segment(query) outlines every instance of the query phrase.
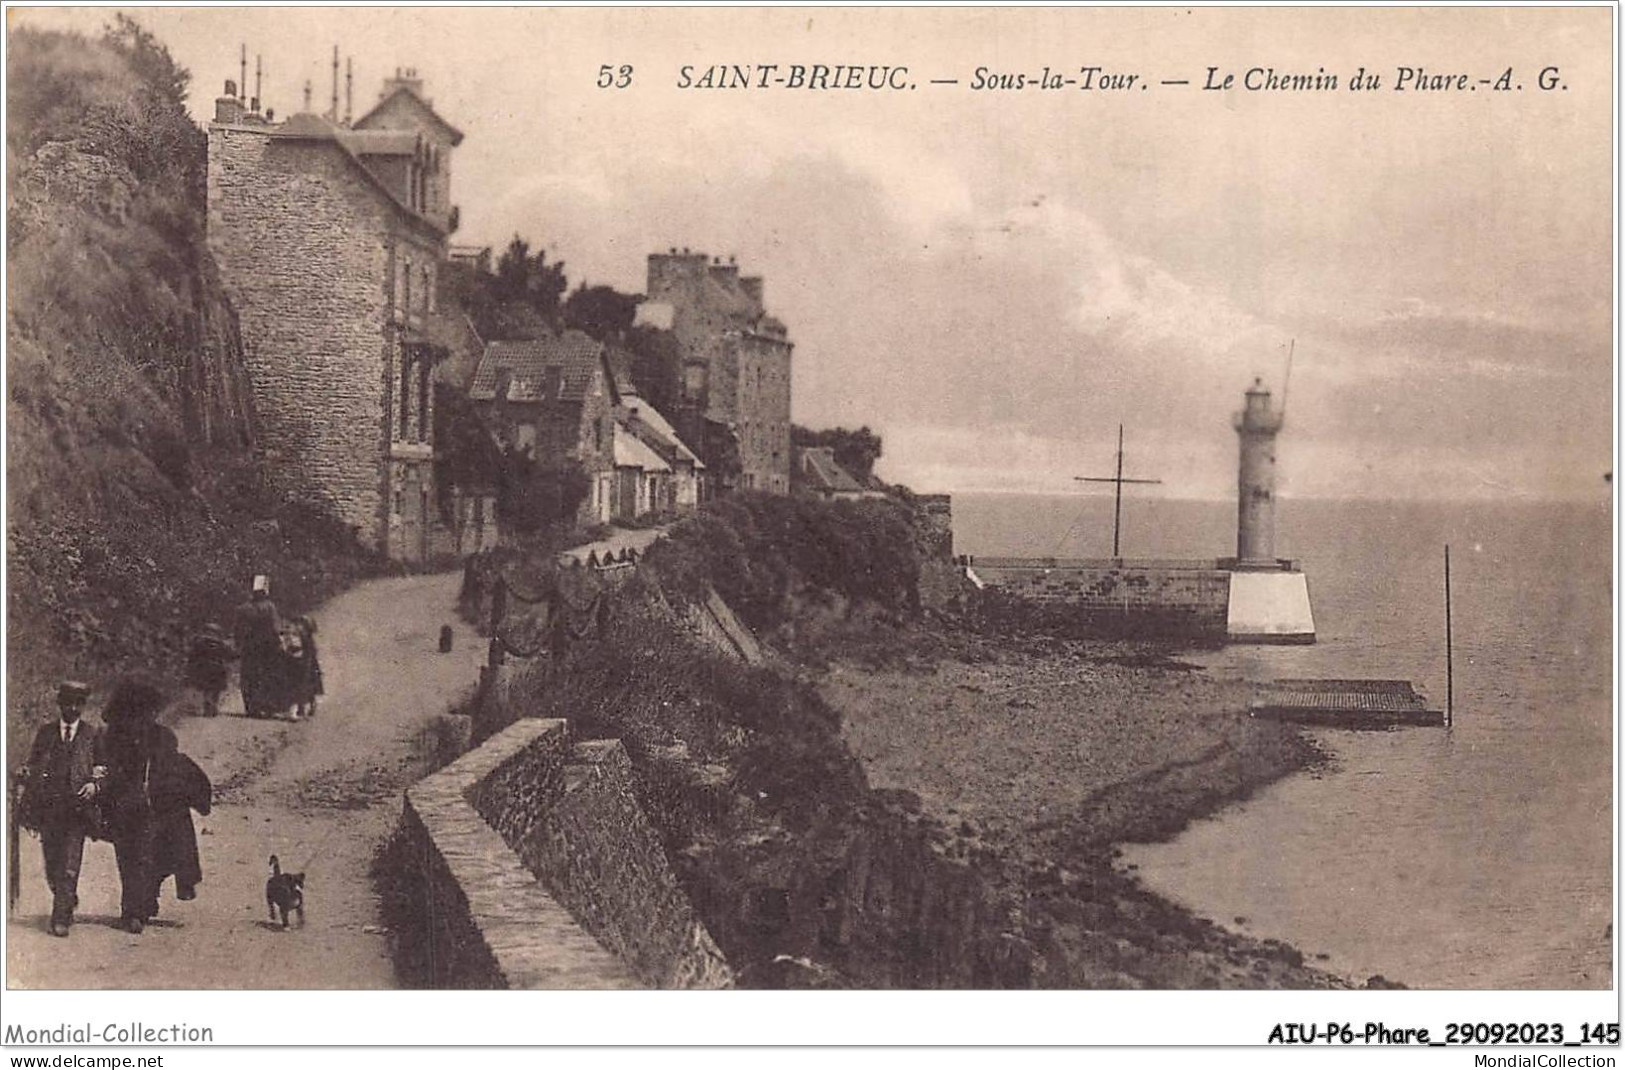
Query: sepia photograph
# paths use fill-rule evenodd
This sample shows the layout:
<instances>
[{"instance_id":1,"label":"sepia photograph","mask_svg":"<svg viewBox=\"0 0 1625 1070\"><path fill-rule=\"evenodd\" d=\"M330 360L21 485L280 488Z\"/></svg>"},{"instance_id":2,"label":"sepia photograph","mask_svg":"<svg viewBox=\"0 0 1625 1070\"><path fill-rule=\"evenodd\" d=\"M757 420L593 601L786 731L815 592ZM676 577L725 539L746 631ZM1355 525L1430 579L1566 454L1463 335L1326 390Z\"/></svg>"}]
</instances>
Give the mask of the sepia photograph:
<instances>
[{"instance_id":1,"label":"sepia photograph","mask_svg":"<svg viewBox=\"0 0 1625 1070\"><path fill-rule=\"evenodd\" d=\"M1333 1007L1421 1007L1427 993L1543 993L1574 1012L1342 1012L1367 1044L1616 1045L1615 528L1615 7L305 8L252 6L6 8L6 981L8 1046L303 1043L192 1014L52 1011L29 994L435 990L646 991L994 992L1327 993ZM1336 1043L1338 1025L1256 1002L1167 1038L1183 1043ZM1100 1013L1056 1043L1155 1043L1166 1025ZM426 1034L398 995L364 1004L419 1043ZM983 1042L1036 1042L991 1014ZM740 994L685 1005L720 1020Z\"/></svg>"}]
</instances>

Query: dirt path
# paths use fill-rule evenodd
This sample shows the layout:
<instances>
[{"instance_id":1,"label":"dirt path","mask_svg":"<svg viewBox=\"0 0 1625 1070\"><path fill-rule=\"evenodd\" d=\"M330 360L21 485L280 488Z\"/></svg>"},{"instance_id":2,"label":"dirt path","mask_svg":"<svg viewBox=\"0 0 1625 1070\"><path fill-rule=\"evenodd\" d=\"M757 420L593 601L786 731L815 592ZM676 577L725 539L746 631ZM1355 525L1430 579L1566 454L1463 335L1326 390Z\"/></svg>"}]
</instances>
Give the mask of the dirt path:
<instances>
[{"instance_id":1,"label":"dirt path","mask_svg":"<svg viewBox=\"0 0 1625 1070\"><path fill-rule=\"evenodd\" d=\"M119 894L112 849L105 843L86 844L78 923L65 941L44 932L50 909L37 838L24 837L23 896L7 927L9 986L21 988L389 988L396 984L367 871L374 846L395 826L401 793L431 745L430 724L472 689L485 644L453 615L461 573L374 580L340 596L315 613L327 694L314 721L298 723L247 720L234 690L223 717L208 720L186 717L174 723L181 745L214 778L217 802L209 818L196 818L205 879L194 902L176 902L173 881L165 884L158 917L142 936L133 936L116 929ZM288 869L307 868L307 926L284 932L267 923L263 895L267 858L274 852ZM449 622L455 631L453 653L437 654L439 628Z\"/></svg>"}]
</instances>

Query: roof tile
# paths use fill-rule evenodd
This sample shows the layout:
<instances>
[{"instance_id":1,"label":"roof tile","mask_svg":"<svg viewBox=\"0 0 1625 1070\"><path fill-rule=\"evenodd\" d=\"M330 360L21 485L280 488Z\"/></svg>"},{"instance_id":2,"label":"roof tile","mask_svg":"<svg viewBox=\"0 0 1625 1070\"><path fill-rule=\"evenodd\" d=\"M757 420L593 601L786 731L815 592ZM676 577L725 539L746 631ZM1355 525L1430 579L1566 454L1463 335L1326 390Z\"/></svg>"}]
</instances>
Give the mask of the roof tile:
<instances>
[{"instance_id":1,"label":"roof tile","mask_svg":"<svg viewBox=\"0 0 1625 1070\"><path fill-rule=\"evenodd\" d=\"M588 396L602 363L603 345L579 331L567 331L560 335L529 341L496 341L488 342L469 388L469 398L480 401L495 400L499 373L506 370L509 384L506 400L518 402L565 401L579 402Z\"/></svg>"}]
</instances>

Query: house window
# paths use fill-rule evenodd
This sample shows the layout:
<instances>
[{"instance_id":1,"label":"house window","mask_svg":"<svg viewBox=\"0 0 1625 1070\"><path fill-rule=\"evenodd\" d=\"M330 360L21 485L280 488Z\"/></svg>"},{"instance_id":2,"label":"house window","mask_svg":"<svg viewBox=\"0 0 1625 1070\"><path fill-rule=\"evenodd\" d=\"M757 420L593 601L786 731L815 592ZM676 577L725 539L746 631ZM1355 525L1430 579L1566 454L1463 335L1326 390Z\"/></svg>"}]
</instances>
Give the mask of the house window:
<instances>
[{"instance_id":1,"label":"house window","mask_svg":"<svg viewBox=\"0 0 1625 1070\"><path fill-rule=\"evenodd\" d=\"M399 437L405 439L408 431L410 403L410 364L409 351L402 346L400 357L400 382L398 399L399 421Z\"/></svg>"},{"instance_id":2,"label":"house window","mask_svg":"<svg viewBox=\"0 0 1625 1070\"><path fill-rule=\"evenodd\" d=\"M412 277L412 268L411 263L408 259L403 272L403 294L401 303L403 311L409 313L411 309Z\"/></svg>"},{"instance_id":3,"label":"house window","mask_svg":"<svg viewBox=\"0 0 1625 1070\"><path fill-rule=\"evenodd\" d=\"M604 420L601 418L594 423L594 450L601 452L604 447L603 443L604 435Z\"/></svg>"},{"instance_id":4,"label":"house window","mask_svg":"<svg viewBox=\"0 0 1625 1070\"><path fill-rule=\"evenodd\" d=\"M707 384L707 366L697 362L686 365L684 372L684 399L690 401L698 401L702 399L705 393Z\"/></svg>"},{"instance_id":5,"label":"house window","mask_svg":"<svg viewBox=\"0 0 1625 1070\"><path fill-rule=\"evenodd\" d=\"M430 297L431 293L430 274L428 267L423 267L421 274L422 295L421 300L422 310L426 315L430 310L431 301Z\"/></svg>"},{"instance_id":6,"label":"house window","mask_svg":"<svg viewBox=\"0 0 1625 1070\"><path fill-rule=\"evenodd\" d=\"M418 442L429 442L431 424L430 415L429 368L427 361L420 361L418 366L419 376L419 403Z\"/></svg>"}]
</instances>

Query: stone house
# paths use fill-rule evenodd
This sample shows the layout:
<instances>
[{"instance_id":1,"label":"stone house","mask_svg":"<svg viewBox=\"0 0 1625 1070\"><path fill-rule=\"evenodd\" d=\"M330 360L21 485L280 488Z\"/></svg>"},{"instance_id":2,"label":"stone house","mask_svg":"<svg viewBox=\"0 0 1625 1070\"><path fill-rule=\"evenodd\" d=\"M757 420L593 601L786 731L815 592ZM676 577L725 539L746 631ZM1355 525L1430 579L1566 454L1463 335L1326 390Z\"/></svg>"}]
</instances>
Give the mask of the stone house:
<instances>
[{"instance_id":1,"label":"stone house","mask_svg":"<svg viewBox=\"0 0 1625 1070\"><path fill-rule=\"evenodd\" d=\"M615 430L616 384L602 344L581 332L572 330L537 340L488 342L467 393L501 447L528 454L540 461L571 458L579 463L589 479L589 492L579 511L582 523L608 522L613 514L615 490Z\"/></svg>"},{"instance_id":2,"label":"stone house","mask_svg":"<svg viewBox=\"0 0 1625 1070\"><path fill-rule=\"evenodd\" d=\"M672 424L628 382L621 390L621 402L617 414L618 424L655 454L665 467L665 472L655 482L655 492L650 497L647 511L660 512L690 511L698 506L703 494L702 485L706 470L698 455L680 438Z\"/></svg>"},{"instance_id":3,"label":"stone house","mask_svg":"<svg viewBox=\"0 0 1625 1070\"><path fill-rule=\"evenodd\" d=\"M828 500L854 500L886 497L885 492L867 486L850 473L835 460L833 447L797 447L796 452L795 485L797 490Z\"/></svg>"},{"instance_id":4,"label":"stone house","mask_svg":"<svg viewBox=\"0 0 1625 1070\"><path fill-rule=\"evenodd\" d=\"M617 521L629 521L662 509L662 502L670 497L673 480L673 469L657 452L620 420L616 420L614 431L615 495L610 518Z\"/></svg>"},{"instance_id":5,"label":"stone house","mask_svg":"<svg viewBox=\"0 0 1625 1070\"><path fill-rule=\"evenodd\" d=\"M752 489L788 494L790 486L791 361L793 346L782 323L765 312L762 278L740 275L737 265L683 249L648 257L647 299L639 308L639 323L674 331L681 353L680 406L673 415L678 431L703 457L719 489Z\"/></svg>"},{"instance_id":6,"label":"stone house","mask_svg":"<svg viewBox=\"0 0 1625 1070\"><path fill-rule=\"evenodd\" d=\"M281 490L326 508L390 558L417 562L431 557L443 540L435 507L432 371L445 352L427 333L439 268L458 212L449 202L450 153L463 136L436 114L410 71L386 82L379 104L352 125L304 112L277 124L246 107L229 82L208 128L207 241L239 316L246 363L261 431L260 447Z\"/></svg>"}]
</instances>

